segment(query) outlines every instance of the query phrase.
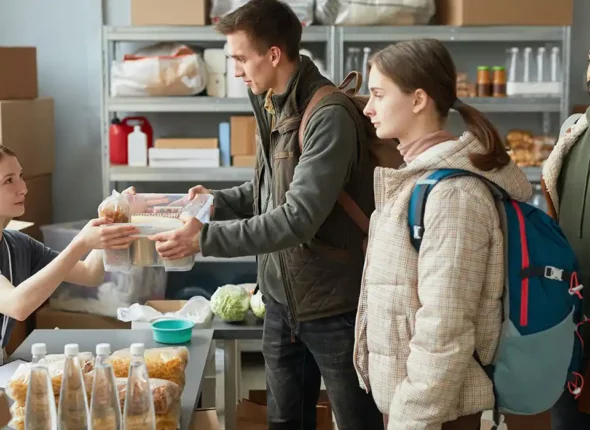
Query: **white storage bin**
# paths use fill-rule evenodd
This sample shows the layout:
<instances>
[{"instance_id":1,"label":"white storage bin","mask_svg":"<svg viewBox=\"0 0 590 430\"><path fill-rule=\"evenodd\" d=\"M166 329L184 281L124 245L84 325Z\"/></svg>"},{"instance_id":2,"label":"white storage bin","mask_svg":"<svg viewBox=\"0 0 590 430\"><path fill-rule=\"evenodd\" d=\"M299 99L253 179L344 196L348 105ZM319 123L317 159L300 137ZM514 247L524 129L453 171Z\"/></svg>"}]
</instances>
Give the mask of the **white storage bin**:
<instances>
[{"instance_id":1,"label":"white storage bin","mask_svg":"<svg viewBox=\"0 0 590 430\"><path fill-rule=\"evenodd\" d=\"M105 273L105 281L100 287L96 288L82 286L65 282L61 284L51 297L49 304L54 309L67 311L84 312L112 317L116 317L118 307L128 307L135 303L144 303L148 300L164 299L167 281L167 273L160 268L131 268L128 272ZM88 221L77 221L73 222L49 225L41 227L45 245L57 251L63 251Z\"/></svg>"}]
</instances>

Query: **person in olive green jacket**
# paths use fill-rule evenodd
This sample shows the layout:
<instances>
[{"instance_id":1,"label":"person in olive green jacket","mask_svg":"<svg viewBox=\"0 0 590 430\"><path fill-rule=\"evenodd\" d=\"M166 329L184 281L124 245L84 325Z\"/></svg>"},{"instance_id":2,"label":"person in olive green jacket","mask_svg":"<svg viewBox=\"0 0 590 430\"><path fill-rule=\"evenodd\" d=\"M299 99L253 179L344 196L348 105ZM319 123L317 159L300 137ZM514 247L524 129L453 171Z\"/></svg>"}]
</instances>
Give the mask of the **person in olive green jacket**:
<instances>
[{"instance_id":1,"label":"person in olive green jacket","mask_svg":"<svg viewBox=\"0 0 590 430\"><path fill-rule=\"evenodd\" d=\"M576 253L581 267L582 283L587 286L590 281L590 192L590 130L588 126L590 119L590 107L584 115L576 115L569 118L562 127L561 137L544 166L543 171L543 185L549 208L549 212L559 223L563 231ZM553 430L586 430L590 428L590 369L588 365L590 357L590 322L578 327L585 344L586 378L585 387L577 402L575 397L567 390L552 411ZM585 315L590 317L590 292L586 292L583 305ZM590 65L587 72L588 89L590 94Z\"/></svg>"},{"instance_id":2,"label":"person in olive green jacket","mask_svg":"<svg viewBox=\"0 0 590 430\"><path fill-rule=\"evenodd\" d=\"M257 149L254 179L240 186L214 192L214 220L237 220L229 223L212 222L204 225L194 218L178 231L155 236L158 251L163 258L174 259L201 252L203 256L226 257L258 255L258 283L266 302L263 350L266 363L269 429L315 428L316 406L323 376L339 430L383 429L382 418L371 397L360 388L353 364L354 330L364 260L363 245L365 235L337 202L339 194L345 189L367 216L374 210L373 173L369 159L362 115L347 96L340 92L327 96L318 103L306 123L302 152L299 147L298 132L302 114L317 89L332 84L307 57L299 54L303 27L294 12L284 3L277 0L253 0L221 19L216 28L227 37L229 55L235 60L235 76L242 78L247 87L257 124ZM210 192L199 185L190 190L191 195Z\"/></svg>"}]
</instances>

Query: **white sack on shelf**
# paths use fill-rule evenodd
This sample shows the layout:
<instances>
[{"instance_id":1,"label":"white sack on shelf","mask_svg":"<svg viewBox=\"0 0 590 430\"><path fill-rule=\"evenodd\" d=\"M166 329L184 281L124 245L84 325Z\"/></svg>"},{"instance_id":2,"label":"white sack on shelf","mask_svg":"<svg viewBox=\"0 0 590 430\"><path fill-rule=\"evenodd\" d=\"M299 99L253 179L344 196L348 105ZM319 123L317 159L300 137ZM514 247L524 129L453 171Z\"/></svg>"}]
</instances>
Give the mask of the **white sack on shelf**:
<instances>
[{"instance_id":1,"label":"white sack on shelf","mask_svg":"<svg viewBox=\"0 0 590 430\"><path fill-rule=\"evenodd\" d=\"M201 55L186 46L173 43L160 43L141 50L131 55L126 55L123 61L113 61L111 67L111 93L112 97L129 96L186 96L195 95L203 91L207 84L207 75L205 63Z\"/></svg>"},{"instance_id":2,"label":"white sack on shelf","mask_svg":"<svg viewBox=\"0 0 590 430\"><path fill-rule=\"evenodd\" d=\"M354 0L316 0L315 17L317 23L325 25L360 26L385 25L420 25L427 24L435 13L435 0L365 0L361 2Z\"/></svg>"}]
</instances>

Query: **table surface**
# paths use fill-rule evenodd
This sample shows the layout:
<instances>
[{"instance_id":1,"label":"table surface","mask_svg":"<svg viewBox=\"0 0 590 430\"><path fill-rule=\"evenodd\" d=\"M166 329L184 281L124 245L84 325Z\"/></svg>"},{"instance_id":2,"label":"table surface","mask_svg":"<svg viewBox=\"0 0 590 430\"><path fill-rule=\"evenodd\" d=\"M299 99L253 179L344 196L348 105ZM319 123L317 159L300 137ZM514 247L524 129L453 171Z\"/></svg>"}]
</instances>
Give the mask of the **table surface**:
<instances>
[{"instance_id":1,"label":"table surface","mask_svg":"<svg viewBox=\"0 0 590 430\"><path fill-rule=\"evenodd\" d=\"M171 346L154 342L151 330L34 330L15 352L11 355L10 359L21 359L27 361L31 361L31 346L35 343L42 342L46 344L48 354L62 354L66 343L77 343L81 351L89 351L95 354L95 348L98 343L110 343L112 351L127 348L133 343L143 343L146 348L151 348ZM181 429L188 429L193 412L199 399L205 366L212 344L213 330L193 330L191 342L184 345L189 349L189 361L185 372L186 384L181 397Z\"/></svg>"},{"instance_id":2,"label":"table surface","mask_svg":"<svg viewBox=\"0 0 590 430\"><path fill-rule=\"evenodd\" d=\"M208 329L213 330L213 339L218 340L258 340L262 339L263 331L263 320L257 319L253 314L248 313L244 322L229 323L221 320L216 315L211 322L204 324L197 324L193 331L197 332L203 329ZM149 329L151 325L147 322L132 322L132 329Z\"/></svg>"}]
</instances>

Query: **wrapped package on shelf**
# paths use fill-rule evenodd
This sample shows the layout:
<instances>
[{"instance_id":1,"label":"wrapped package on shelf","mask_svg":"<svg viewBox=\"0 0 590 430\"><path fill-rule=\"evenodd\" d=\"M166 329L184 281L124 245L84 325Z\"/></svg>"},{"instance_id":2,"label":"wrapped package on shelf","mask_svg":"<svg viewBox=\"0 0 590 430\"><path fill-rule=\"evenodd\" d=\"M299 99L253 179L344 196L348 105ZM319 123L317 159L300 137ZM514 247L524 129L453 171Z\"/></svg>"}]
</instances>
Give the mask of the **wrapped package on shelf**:
<instances>
[{"instance_id":1,"label":"wrapped package on shelf","mask_svg":"<svg viewBox=\"0 0 590 430\"><path fill-rule=\"evenodd\" d=\"M125 272L106 272L103 284L97 288L91 288L66 282L62 283L50 298L49 304L51 308L59 311L80 312L110 317L117 317L117 308L128 307L135 303L144 303L148 300L155 300L164 298L167 284L167 272L158 268L130 268ZM86 221L77 221L75 222L49 225L41 227L44 243L49 247L57 251L62 251L88 222Z\"/></svg>"},{"instance_id":2,"label":"wrapped package on shelf","mask_svg":"<svg viewBox=\"0 0 590 430\"><path fill-rule=\"evenodd\" d=\"M405 25L427 25L435 13L435 0L401 0L397 1L385 0L368 0L361 2L349 0L317 0L315 7L315 18L318 23L324 25L359 26L382 26Z\"/></svg>"},{"instance_id":3,"label":"wrapped package on shelf","mask_svg":"<svg viewBox=\"0 0 590 430\"><path fill-rule=\"evenodd\" d=\"M210 15L211 22L215 24L223 17L231 13L248 2L248 0L212 0L211 4ZM304 27L313 24L314 12L314 0L287 0L286 2L295 13Z\"/></svg>"},{"instance_id":4,"label":"wrapped package on shelf","mask_svg":"<svg viewBox=\"0 0 590 430\"><path fill-rule=\"evenodd\" d=\"M111 65L111 96L115 97L152 96L189 96L199 94L207 87L207 73L205 63L201 55L186 46L173 43L160 43L141 50L132 55L126 55L122 61L114 60Z\"/></svg>"}]
</instances>

